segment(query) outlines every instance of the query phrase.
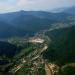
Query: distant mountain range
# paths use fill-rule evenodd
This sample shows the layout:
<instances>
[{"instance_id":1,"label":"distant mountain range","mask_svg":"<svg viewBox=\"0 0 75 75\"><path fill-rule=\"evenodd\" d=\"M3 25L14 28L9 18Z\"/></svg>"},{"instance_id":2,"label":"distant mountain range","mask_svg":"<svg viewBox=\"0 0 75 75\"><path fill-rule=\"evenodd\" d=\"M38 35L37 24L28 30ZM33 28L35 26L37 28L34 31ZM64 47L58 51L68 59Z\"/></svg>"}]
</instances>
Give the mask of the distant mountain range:
<instances>
[{"instance_id":1,"label":"distant mountain range","mask_svg":"<svg viewBox=\"0 0 75 75\"><path fill-rule=\"evenodd\" d=\"M75 12L74 14L75 10L75 7L70 7L72 8L67 8L62 11L63 12L57 13L53 13L45 11L23 11L23 10L16 12L1 14L0 15L0 38L6 37L19 36L27 36L25 35L29 36L27 35L32 35L37 32L51 27L52 24L63 22L66 23L70 23L68 22L73 23L75 19L74 20Z\"/></svg>"},{"instance_id":2,"label":"distant mountain range","mask_svg":"<svg viewBox=\"0 0 75 75\"><path fill-rule=\"evenodd\" d=\"M49 12L56 13L61 13L61 12L73 14L74 13L75 15L74 11L75 13L75 6L71 7L66 7L60 8L56 8L52 10L49 10Z\"/></svg>"}]
</instances>

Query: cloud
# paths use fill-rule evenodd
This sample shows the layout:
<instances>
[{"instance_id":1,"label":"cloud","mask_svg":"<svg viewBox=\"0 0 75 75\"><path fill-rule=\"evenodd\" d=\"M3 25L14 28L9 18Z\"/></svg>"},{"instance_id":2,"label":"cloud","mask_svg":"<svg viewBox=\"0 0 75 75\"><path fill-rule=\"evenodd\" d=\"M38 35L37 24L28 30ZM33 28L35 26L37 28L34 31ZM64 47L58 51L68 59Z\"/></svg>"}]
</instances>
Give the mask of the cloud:
<instances>
[{"instance_id":1,"label":"cloud","mask_svg":"<svg viewBox=\"0 0 75 75\"><path fill-rule=\"evenodd\" d=\"M17 5L21 5L22 6L27 4L29 2L26 0L18 0Z\"/></svg>"},{"instance_id":2,"label":"cloud","mask_svg":"<svg viewBox=\"0 0 75 75\"><path fill-rule=\"evenodd\" d=\"M35 10L39 9L38 10L50 9L57 8L66 7L70 6L75 5L75 0L18 0L17 6L27 10L33 10L31 9Z\"/></svg>"},{"instance_id":3,"label":"cloud","mask_svg":"<svg viewBox=\"0 0 75 75\"><path fill-rule=\"evenodd\" d=\"M23 6L29 4L30 4L36 1L37 0L17 0L17 5Z\"/></svg>"},{"instance_id":4,"label":"cloud","mask_svg":"<svg viewBox=\"0 0 75 75\"><path fill-rule=\"evenodd\" d=\"M0 11L12 11L24 9L25 10L43 10L57 8L66 7L75 5L75 0L0 0Z\"/></svg>"}]
</instances>

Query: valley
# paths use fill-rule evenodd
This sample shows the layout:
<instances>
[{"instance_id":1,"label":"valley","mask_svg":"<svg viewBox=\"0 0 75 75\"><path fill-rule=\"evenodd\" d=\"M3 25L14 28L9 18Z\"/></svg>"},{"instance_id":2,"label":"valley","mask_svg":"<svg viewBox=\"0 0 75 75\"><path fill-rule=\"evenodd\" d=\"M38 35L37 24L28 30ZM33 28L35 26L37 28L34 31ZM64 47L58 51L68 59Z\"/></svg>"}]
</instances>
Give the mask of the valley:
<instances>
[{"instance_id":1,"label":"valley","mask_svg":"<svg viewBox=\"0 0 75 75\"><path fill-rule=\"evenodd\" d=\"M62 68L62 67L66 66L63 64L61 62L58 57L57 59L55 55L57 54L52 53L52 54L48 56L49 55L47 54L52 52L44 53L48 51L48 50L50 51L53 49L49 47L51 46L52 47L56 47L51 45L53 41L53 40L57 39L57 35L53 32L55 31L57 33L62 32L61 30L69 29L69 28L73 29L72 28L74 29L74 26L70 26L72 27L59 28L61 27L52 29L44 30L43 32L37 33L34 37L24 38L26 37L22 38L15 38L7 39L6 42L8 42L17 46L17 48L18 48L22 47L21 48L20 52L15 55L12 59L10 63L11 64L4 65L4 68L2 65L1 70L2 70L1 73L5 72L3 73L6 73L2 75L7 75L5 74L10 75L10 74L15 75L22 75L20 74L25 75L38 75L36 74L41 75L55 75L53 74L57 75L55 74L59 75L59 73ZM39 69L43 70L40 72ZM62 65L61 66L60 68L60 64L62 64ZM61 59L63 60L62 57ZM58 60L57 62L55 61ZM60 40L59 38L58 40ZM56 45L58 45L57 43ZM62 45L61 43L60 45ZM59 52L58 54L60 54ZM50 60L49 58L50 56ZM14 63L11 63L12 62Z\"/></svg>"},{"instance_id":2,"label":"valley","mask_svg":"<svg viewBox=\"0 0 75 75\"><path fill-rule=\"evenodd\" d=\"M42 52L46 50L48 47L46 43L45 45L44 39L40 39L39 37L40 41L44 41L43 42L39 42L37 39L39 38L36 38L36 40L37 41L32 41L35 40L35 39L33 39L28 41L32 43L34 47L36 47L33 51L26 56L25 54L22 58L18 59L19 63L16 63L14 67L13 65L13 67L9 72L9 73L13 73L13 74L17 72L23 67L25 66L23 65L28 65L32 64L34 65L30 67L33 67L31 68L29 69L31 70L30 72L37 71L35 70L37 69L38 71L39 67L42 68L40 65L44 65L44 60L43 62L44 58L43 60L41 53L42 55ZM32 70L31 69L33 68L33 70ZM34 74L33 72L32 75ZM27 67L27 69L28 69L28 68ZM28 74L29 74L29 73L28 72ZM34 67L35 67L35 68L34 68Z\"/></svg>"},{"instance_id":3,"label":"valley","mask_svg":"<svg viewBox=\"0 0 75 75\"><path fill-rule=\"evenodd\" d=\"M53 13L45 11L25 11L23 10L15 12L10 13L0 14L0 75L74 75L75 73L75 12L75 6L74 8L69 8L67 13L67 10L63 10L62 12L57 13ZM74 11L74 12L71 12L71 9Z\"/></svg>"}]
</instances>

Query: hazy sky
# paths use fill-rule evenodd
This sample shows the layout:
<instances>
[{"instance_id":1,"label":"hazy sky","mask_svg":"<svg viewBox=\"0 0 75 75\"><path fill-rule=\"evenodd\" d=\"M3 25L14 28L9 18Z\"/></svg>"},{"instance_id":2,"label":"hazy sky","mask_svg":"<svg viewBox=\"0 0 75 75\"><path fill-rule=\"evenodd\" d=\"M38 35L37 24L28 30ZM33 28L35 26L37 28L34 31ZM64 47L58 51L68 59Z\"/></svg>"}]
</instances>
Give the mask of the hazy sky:
<instances>
[{"instance_id":1,"label":"hazy sky","mask_svg":"<svg viewBox=\"0 0 75 75\"><path fill-rule=\"evenodd\" d=\"M6 12L10 11L23 10L48 10L46 9L50 10L48 9L59 8L63 7L74 6L75 4L75 0L0 0L0 12Z\"/></svg>"}]
</instances>

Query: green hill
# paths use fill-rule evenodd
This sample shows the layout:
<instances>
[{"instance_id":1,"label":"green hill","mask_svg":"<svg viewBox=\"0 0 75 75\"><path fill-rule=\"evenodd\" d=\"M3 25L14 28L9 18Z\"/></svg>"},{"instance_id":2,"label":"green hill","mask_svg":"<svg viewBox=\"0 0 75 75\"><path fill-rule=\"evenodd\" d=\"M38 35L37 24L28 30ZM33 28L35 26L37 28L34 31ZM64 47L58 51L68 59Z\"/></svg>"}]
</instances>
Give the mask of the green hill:
<instances>
[{"instance_id":1,"label":"green hill","mask_svg":"<svg viewBox=\"0 0 75 75\"><path fill-rule=\"evenodd\" d=\"M46 35L48 35L52 40L52 41L49 45L49 46L48 50L44 52L44 58L48 59L49 61L54 62L60 65L71 62L75 62L75 43L74 45L75 41L75 26L72 27L71 27L60 29L54 30L46 33Z\"/></svg>"}]
</instances>

